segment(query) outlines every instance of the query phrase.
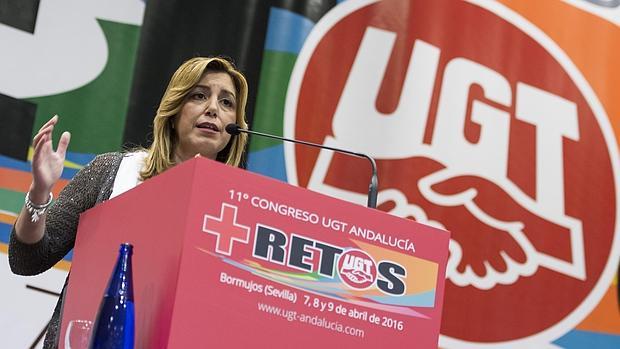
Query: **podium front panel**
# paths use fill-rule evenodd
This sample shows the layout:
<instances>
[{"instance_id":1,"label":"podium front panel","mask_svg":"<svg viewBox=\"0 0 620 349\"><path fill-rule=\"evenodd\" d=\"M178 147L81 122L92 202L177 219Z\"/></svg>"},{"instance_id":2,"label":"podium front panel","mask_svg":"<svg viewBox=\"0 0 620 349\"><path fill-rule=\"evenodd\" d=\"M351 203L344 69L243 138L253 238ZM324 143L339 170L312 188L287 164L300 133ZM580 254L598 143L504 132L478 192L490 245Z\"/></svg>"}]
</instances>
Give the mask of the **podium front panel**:
<instances>
[{"instance_id":1,"label":"podium front panel","mask_svg":"<svg viewBox=\"0 0 620 349\"><path fill-rule=\"evenodd\" d=\"M137 321L164 321L157 328L169 326L163 339L139 338L140 343L150 343L150 347L189 348L240 348L245 347L294 348L436 348L438 342L449 237L448 232L313 192L205 159L193 159L172 169L135 189L124 200L154 200L148 189L162 198L173 198L175 210L174 228L170 223L160 225L166 232L135 232L135 257L142 251L150 261L159 257L152 244L141 247L143 240L168 234L174 243L159 248L177 250L175 262L167 266L167 280L159 280L153 264L136 262L134 268L135 287L141 297L146 297L145 287L163 287L169 290L159 301L166 306L169 316L162 316L157 302L136 296ZM155 326L137 322L138 336L153 336ZM158 211L149 215L153 221L171 218L171 214ZM76 276L72 270L71 283ZM108 253L114 258L115 250Z\"/></svg>"}]
</instances>

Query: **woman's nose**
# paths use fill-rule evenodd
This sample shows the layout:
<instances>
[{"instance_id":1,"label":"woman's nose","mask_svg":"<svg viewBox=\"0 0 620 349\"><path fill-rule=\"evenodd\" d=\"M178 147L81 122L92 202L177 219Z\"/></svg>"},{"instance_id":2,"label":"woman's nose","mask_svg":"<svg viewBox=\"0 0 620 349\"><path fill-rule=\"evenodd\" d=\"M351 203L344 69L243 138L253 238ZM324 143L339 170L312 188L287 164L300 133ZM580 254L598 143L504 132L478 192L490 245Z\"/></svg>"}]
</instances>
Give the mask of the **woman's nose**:
<instances>
[{"instance_id":1,"label":"woman's nose","mask_svg":"<svg viewBox=\"0 0 620 349\"><path fill-rule=\"evenodd\" d=\"M205 115L213 117L217 117L217 107L218 109L217 100L214 98L212 98L208 100L204 113Z\"/></svg>"}]
</instances>

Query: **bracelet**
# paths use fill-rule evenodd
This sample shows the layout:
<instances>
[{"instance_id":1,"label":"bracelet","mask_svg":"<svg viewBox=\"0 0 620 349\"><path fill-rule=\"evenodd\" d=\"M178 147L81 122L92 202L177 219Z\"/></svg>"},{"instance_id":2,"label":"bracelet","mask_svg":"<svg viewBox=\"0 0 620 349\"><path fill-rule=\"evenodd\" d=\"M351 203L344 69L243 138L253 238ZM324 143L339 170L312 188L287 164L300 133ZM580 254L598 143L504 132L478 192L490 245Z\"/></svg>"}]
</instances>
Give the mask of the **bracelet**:
<instances>
[{"instance_id":1,"label":"bracelet","mask_svg":"<svg viewBox=\"0 0 620 349\"><path fill-rule=\"evenodd\" d=\"M25 206L27 210L31 216L31 222L36 223L45 212L52 202L53 194L50 192L48 201L41 205L34 204L30 199L29 196L30 193L28 191L25 198Z\"/></svg>"}]
</instances>

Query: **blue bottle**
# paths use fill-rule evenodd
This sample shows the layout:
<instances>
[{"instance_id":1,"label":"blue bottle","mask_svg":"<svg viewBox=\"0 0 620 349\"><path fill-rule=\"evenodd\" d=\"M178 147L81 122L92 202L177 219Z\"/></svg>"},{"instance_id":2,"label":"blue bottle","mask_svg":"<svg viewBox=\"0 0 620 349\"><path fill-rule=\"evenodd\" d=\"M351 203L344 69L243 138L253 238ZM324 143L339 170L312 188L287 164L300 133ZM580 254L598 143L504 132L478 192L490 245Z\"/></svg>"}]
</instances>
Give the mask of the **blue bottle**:
<instances>
[{"instance_id":1,"label":"blue bottle","mask_svg":"<svg viewBox=\"0 0 620 349\"><path fill-rule=\"evenodd\" d=\"M90 343L89 348L94 349L123 349L134 348L135 318L132 278L132 266L131 259L133 247L130 243L123 243L120 247L118 258L112 275L110 279L96 318Z\"/></svg>"}]
</instances>

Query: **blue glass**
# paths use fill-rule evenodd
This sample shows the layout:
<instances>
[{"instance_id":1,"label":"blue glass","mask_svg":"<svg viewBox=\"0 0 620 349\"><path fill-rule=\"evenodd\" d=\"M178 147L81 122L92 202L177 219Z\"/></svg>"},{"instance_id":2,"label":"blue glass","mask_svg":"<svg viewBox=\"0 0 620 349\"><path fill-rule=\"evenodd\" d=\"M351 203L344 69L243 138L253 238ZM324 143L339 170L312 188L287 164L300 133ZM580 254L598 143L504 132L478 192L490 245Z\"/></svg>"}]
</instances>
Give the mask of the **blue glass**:
<instances>
[{"instance_id":1,"label":"blue glass","mask_svg":"<svg viewBox=\"0 0 620 349\"><path fill-rule=\"evenodd\" d=\"M134 348L135 324L135 315L132 278L132 266L131 259L133 248L128 242L120 245L119 255L112 275L110 279L105 293L99 309L90 343L89 348L94 349L123 349Z\"/></svg>"}]
</instances>

